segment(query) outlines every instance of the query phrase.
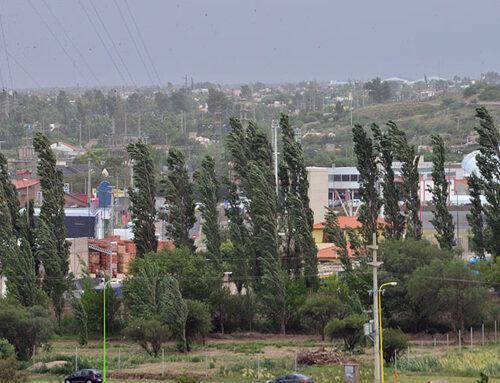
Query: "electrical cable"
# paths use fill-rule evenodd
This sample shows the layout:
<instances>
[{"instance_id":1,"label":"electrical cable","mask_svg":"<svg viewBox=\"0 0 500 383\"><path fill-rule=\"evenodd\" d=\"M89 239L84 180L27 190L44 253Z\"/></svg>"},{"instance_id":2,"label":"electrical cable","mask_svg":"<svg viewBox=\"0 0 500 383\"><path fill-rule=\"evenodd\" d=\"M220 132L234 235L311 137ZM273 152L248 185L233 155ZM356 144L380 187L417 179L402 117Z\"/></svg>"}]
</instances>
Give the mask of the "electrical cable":
<instances>
[{"instance_id":1,"label":"electrical cable","mask_svg":"<svg viewBox=\"0 0 500 383\"><path fill-rule=\"evenodd\" d=\"M22 71L34 82L37 87L42 88L42 87L40 84L33 75L31 75L21 63L11 54L7 52L6 53Z\"/></svg>"},{"instance_id":2,"label":"electrical cable","mask_svg":"<svg viewBox=\"0 0 500 383\"><path fill-rule=\"evenodd\" d=\"M66 38L73 47L91 75L96 81L99 86L103 86L102 85L98 78L95 74L88 62L77 47L76 45L71 38L62 24L54 13L49 5L46 1L47 0L42 0L46 8L59 26Z\"/></svg>"},{"instance_id":3,"label":"electrical cable","mask_svg":"<svg viewBox=\"0 0 500 383\"><path fill-rule=\"evenodd\" d=\"M4 29L3 21L1 15L0 16L0 24L2 36L7 65L10 82L10 88L13 89L13 82L9 57ZM2 81L2 87L3 85L3 79Z\"/></svg>"},{"instance_id":4,"label":"electrical cable","mask_svg":"<svg viewBox=\"0 0 500 383\"><path fill-rule=\"evenodd\" d=\"M66 56L67 56L73 65L74 69L78 72L81 77L83 81L88 82L88 80L81 70L80 69L76 64L76 62L66 49L50 26L40 12L34 6L31 1L32 0L27 0L27 1L36 14L39 16L42 22L48 30L52 37L57 43Z\"/></svg>"},{"instance_id":5,"label":"electrical cable","mask_svg":"<svg viewBox=\"0 0 500 383\"><path fill-rule=\"evenodd\" d=\"M104 41L95 24L90 16L90 15L84 6L81 0L77 0L80 6L86 15L91 25L102 44L112 63L124 84L127 85L127 82L120 69L116 63L110 51Z\"/></svg>"},{"instance_id":6,"label":"electrical cable","mask_svg":"<svg viewBox=\"0 0 500 383\"><path fill-rule=\"evenodd\" d=\"M159 86L162 87L162 82L158 73L156 69L156 67L153 60L152 59L146 44L145 43L139 28L137 24L134 16L130 8L127 0L124 0L128 13L131 18L143 47L148 57L149 61L154 73L157 78Z\"/></svg>"},{"instance_id":7,"label":"electrical cable","mask_svg":"<svg viewBox=\"0 0 500 383\"><path fill-rule=\"evenodd\" d=\"M112 45L124 68L130 79L133 86L137 88L137 86L127 66L115 44L108 30L99 13L95 7L93 1L89 0L89 2L95 13L100 23L108 37L108 38L111 42Z\"/></svg>"},{"instance_id":8,"label":"electrical cable","mask_svg":"<svg viewBox=\"0 0 500 383\"><path fill-rule=\"evenodd\" d=\"M119 12L119 14L124 24L136 50L143 65L146 70L147 75L153 86L157 85L154 81L152 77L149 69L145 62L145 61L141 52L133 36L133 34L129 27L117 0L114 0L115 5L117 8Z\"/></svg>"}]
</instances>

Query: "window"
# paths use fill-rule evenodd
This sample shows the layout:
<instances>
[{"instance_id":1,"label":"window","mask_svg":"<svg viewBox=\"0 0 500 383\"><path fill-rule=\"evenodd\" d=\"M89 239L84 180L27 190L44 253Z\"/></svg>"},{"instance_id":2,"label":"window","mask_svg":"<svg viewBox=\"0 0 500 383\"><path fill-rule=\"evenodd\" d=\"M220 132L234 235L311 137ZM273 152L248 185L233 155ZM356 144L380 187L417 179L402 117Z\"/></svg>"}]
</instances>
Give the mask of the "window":
<instances>
[{"instance_id":1,"label":"window","mask_svg":"<svg viewBox=\"0 0 500 383\"><path fill-rule=\"evenodd\" d=\"M334 180L334 176L329 174L328 177L328 182L333 182Z\"/></svg>"},{"instance_id":2,"label":"window","mask_svg":"<svg viewBox=\"0 0 500 383\"><path fill-rule=\"evenodd\" d=\"M352 174L351 177L351 181L358 181L358 175L356 174Z\"/></svg>"},{"instance_id":3,"label":"window","mask_svg":"<svg viewBox=\"0 0 500 383\"><path fill-rule=\"evenodd\" d=\"M345 174L343 175L342 176L342 181L350 181L350 177L347 173L347 175Z\"/></svg>"},{"instance_id":4,"label":"window","mask_svg":"<svg viewBox=\"0 0 500 383\"><path fill-rule=\"evenodd\" d=\"M341 176L337 174L336 174L332 177L334 177L334 181L341 181Z\"/></svg>"}]
</instances>

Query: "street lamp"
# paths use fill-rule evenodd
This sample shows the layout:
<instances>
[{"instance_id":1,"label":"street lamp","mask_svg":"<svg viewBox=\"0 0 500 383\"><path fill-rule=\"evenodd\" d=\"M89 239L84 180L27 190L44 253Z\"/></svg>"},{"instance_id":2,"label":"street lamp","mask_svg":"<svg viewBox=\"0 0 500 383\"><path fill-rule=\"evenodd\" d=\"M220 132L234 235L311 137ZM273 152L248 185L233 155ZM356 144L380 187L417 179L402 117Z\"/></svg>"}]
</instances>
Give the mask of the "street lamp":
<instances>
[{"instance_id":1,"label":"street lamp","mask_svg":"<svg viewBox=\"0 0 500 383\"><path fill-rule=\"evenodd\" d=\"M107 382L106 381L106 287L108 283L115 282L116 280L109 279L109 280L105 282L103 290L103 314L103 346L103 383Z\"/></svg>"},{"instance_id":2,"label":"street lamp","mask_svg":"<svg viewBox=\"0 0 500 383\"><path fill-rule=\"evenodd\" d=\"M384 370L383 351L382 334L381 313L381 290L384 286L388 285L395 286L397 285L397 282L386 282L388 283L384 283L379 287L378 294L378 302L379 308L378 306L379 316L379 332L380 350L380 354L381 374L381 383L384 383Z\"/></svg>"}]
</instances>

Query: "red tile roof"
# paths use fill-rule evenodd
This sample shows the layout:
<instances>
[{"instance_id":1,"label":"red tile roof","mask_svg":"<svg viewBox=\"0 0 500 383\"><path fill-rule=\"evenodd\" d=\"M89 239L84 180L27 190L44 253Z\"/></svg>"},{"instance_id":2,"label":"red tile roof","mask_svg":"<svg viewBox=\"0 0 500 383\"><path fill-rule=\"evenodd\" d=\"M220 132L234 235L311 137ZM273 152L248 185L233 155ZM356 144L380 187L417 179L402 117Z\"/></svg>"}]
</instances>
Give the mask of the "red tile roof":
<instances>
[{"instance_id":1,"label":"red tile roof","mask_svg":"<svg viewBox=\"0 0 500 383\"><path fill-rule=\"evenodd\" d=\"M20 180L17 180L12 182L16 188L17 189L23 189L25 188L34 186L40 183L40 181L38 180L31 180L24 179Z\"/></svg>"},{"instance_id":2,"label":"red tile roof","mask_svg":"<svg viewBox=\"0 0 500 383\"><path fill-rule=\"evenodd\" d=\"M340 255L336 252L340 249L337 246L332 244L332 245L327 246L318 250L317 254L317 258L321 260L322 259L338 259ZM348 254L350 258L354 258L353 252L350 248L349 244L348 247Z\"/></svg>"},{"instance_id":3,"label":"red tile roof","mask_svg":"<svg viewBox=\"0 0 500 383\"><path fill-rule=\"evenodd\" d=\"M350 227L354 229L356 229L362 226L360 222L358 220L358 216L340 216L338 217L339 223L339 225L342 230L344 230L348 227ZM320 229L322 230L325 226L325 222L322 222L314 224L313 229ZM380 225L384 225L387 223L384 219L379 217L378 220L378 224Z\"/></svg>"}]
</instances>

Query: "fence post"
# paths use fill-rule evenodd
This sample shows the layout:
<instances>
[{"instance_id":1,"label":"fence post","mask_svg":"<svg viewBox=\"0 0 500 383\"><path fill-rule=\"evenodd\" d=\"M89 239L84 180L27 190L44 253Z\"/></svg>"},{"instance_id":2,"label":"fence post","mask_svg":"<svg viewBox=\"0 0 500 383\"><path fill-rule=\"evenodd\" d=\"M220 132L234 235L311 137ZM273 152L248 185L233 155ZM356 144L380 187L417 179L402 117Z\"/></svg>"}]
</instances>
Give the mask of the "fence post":
<instances>
[{"instance_id":1,"label":"fence post","mask_svg":"<svg viewBox=\"0 0 500 383\"><path fill-rule=\"evenodd\" d=\"M162 376L164 376L165 368L165 361L164 354L164 350L162 347Z\"/></svg>"},{"instance_id":2,"label":"fence post","mask_svg":"<svg viewBox=\"0 0 500 383\"><path fill-rule=\"evenodd\" d=\"M421 358L423 361L423 341L421 341Z\"/></svg>"},{"instance_id":3,"label":"fence post","mask_svg":"<svg viewBox=\"0 0 500 383\"><path fill-rule=\"evenodd\" d=\"M473 329L471 326L471 333L470 331L471 337L471 350L469 351L473 352Z\"/></svg>"},{"instance_id":4,"label":"fence post","mask_svg":"<svg viewBox=\"0 0 500 383\"><path fill-rule=\"evenodd\" d=\"M295 353L295 373L297 373L297 350Z\"/></svg>"},{"instance_id":5,"label":"fence post","mask_svg":"<svg viewBox=\"0 0 500 383\"><path fill-rule=\"evenodd\" d=\"M208 378L208 357L207 352L205 352L206 370L206 378Z\"/></svg>"},{"instance_id":6,"label":"fence post","mask_svg":"<svg viewBox=\"0 0 500 383\"><path fill-rule=\"evenodd\" d=\"M394 353L395 367L395 371L397 375L397 352L395 349Z\"/></svg>"},{"instance_id":7,"label":"fence post","mask_svg":"<svg viewBox=\"0 0 500 383\"><path fill-rule=\"evenodd\" d=\"M461 354L461 330L459 330L459 354Z\"/></svg>"},{"instance_id":8,"label":"fence post","mask_svg":"<svg viewBox=\"0 0 500 383\"><path fill-rule=\"evenodd\" d=\"M78 371L78 347L76 347L75 350L75 371Z\"/></svg>"},{"instance_id":9,"label":"fence post","mask_svg":"<svg viewBox=\"0 0 500 383\"><path fill-rule=\"evenodd\" d=\"M36 347L34 344L33 349L33 366L36 366L35 365L36 363ZM35 367L34 367L34 369L35 371Z\"/></svg>"},{"instance_id":10,"label":"fence post","mask_svg":"<svg viewBox=\"0 0 500 383\"><path fill-rule=\"evenodd\" d=\"M409 364L410 361L410 346L408 346L407 353L407 358Z\"/></svg>"},{"instance_id":11,"label":"fence post","mask_svg":"<svg viewBox=\"0 0 500 383\"><path fill-rule=\"evenodd\" d=\"M497 320L494 321L495 338L495 343L498 343L497 332Z\"/></svg>"},{"instance_id":12,"label":"fence post","mask_svg":"<svg viewBox=\"0 0 500 383\"><path fill-rule=\"evenodd\" d=\"M446 334L446 347L447 359L449 356L449 334Z\"/></svg>"},{"instance_id":13,"label":"fence post","mask_svg":"<svg viewBox=\"0 0 500 383\"><path fill-rule=\"evenodd\" d=\"M485 338L484 329L484 322L482 325L482 347L484 347Z\"/></svg>"},{"instance_id":14,"label":"fence post","mask_svg":"<svg viewBox=\"0 0 500 383\"><path fill-rule=\"evenodd\" d=\"M436 337L434 337L434 356L436 357L437 356L436 347Z\"/></svg>"},{"instance_id":15,"label":"fence post","mask_svg":"<svg viewBox=\"0 0 500 383\"><path fill-rule=\"evenodd\" d=\"M121 347L119 348L118 363L118 371L122 370L121 369Z\"/></svg>"},{"instance_id":16,"label":"fence post","mask_svg":"<svg viewBox=\"0 0 500 383\"><path fill-rule=\"evenodd\" d=\"M260 354L258 354L258 381L260 381Z\"/></svg>"}]
</instances>

